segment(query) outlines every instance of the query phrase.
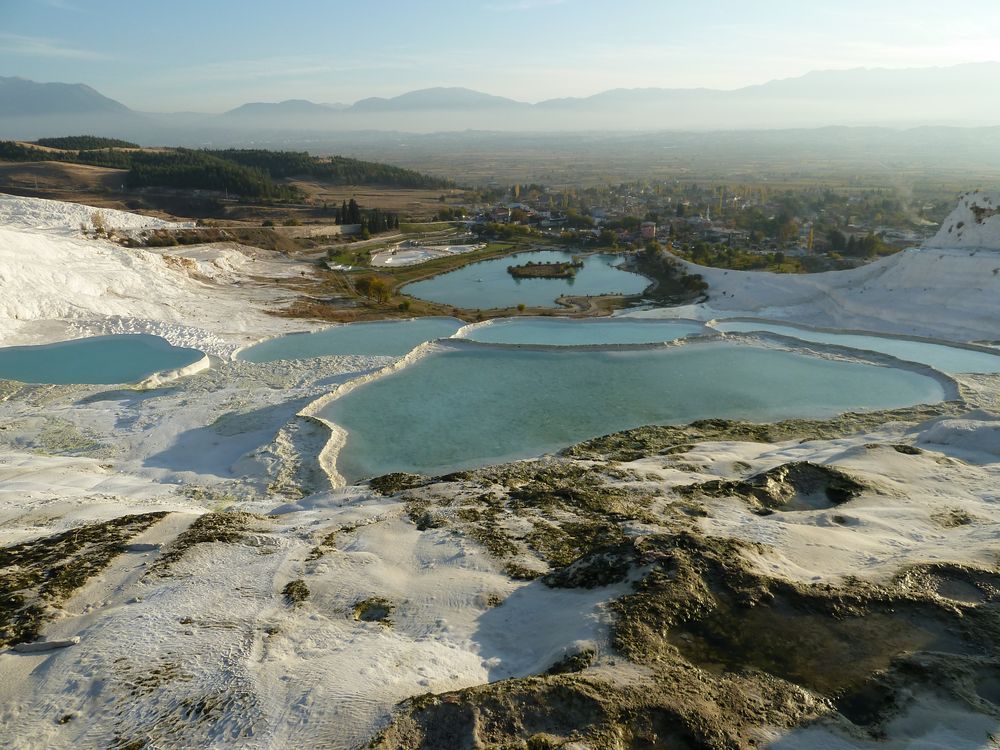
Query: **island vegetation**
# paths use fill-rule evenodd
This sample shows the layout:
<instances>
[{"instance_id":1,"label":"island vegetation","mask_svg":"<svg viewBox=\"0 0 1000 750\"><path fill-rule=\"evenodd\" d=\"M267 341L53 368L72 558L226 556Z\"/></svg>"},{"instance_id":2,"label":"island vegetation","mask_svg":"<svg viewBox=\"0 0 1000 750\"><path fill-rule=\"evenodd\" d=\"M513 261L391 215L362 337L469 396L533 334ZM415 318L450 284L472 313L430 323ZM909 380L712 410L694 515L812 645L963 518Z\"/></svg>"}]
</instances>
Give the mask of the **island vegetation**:
<instances>
[{"instance_id":1,"label":"island vegetation","mask_svg":"<svg viewBox=\"0 0 1000 750\"><path fill-rule=\"evenodd\" d=\"M570 279L575 277L576 273L584 265L582 261L575 260L570 262L556 262L538 263L530 261L525 264L508 266L507 271L514 279L529 278Z\"/></svg>"}]
</instances>

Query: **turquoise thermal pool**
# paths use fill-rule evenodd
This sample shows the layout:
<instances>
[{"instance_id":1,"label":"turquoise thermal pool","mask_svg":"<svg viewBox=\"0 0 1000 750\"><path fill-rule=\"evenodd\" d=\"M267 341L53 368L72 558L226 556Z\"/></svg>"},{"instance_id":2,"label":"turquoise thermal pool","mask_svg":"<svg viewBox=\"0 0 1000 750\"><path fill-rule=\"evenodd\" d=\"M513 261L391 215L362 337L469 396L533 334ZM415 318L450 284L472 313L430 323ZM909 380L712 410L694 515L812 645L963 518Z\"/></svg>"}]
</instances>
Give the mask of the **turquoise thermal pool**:
<instances>
[{"instance_id":1,"label":"turquoise thermal pool","mask_svg":"<svg viewBox=\"0 0 1000 750\"><path fill-rule=\"evenodd\" d=\"M271 339L243 350L236 356L240 360L257 363L335 355L368 355L401 356L423 342L451 336L465 323L453 318L429 317L425 318L391 321L366 322L333 326L314 333L291 334Z\"/></svg>"},{"instance_id":2,"label":"turquoise thermal pool","mask_svg":"<svg viewBox=\"0 0 1000 750\"><path fill-rule=\"evenodd\" d=\"M205 354L194 349L175 347L160 337L142 334L130 334L85 338L38 346L21 346L0 348L0 378L30 383L61 384L121 384L138 382L155 373L186 367L202 359Z\"/></svg>"},{"instance_id":3,"label":"turquoise thermal pool","mask_svg":"<svg viewBox=\"0 0 1000 750\"><path fill-rule=\"evenodd\" d=\"M718 321L711 327L723 332L770 332L812 342L837 345L857 349L884 353L903 360L925 364L947 373L1000 373L1000 354L929 342L879 335L857 334L822 331L794 326L751 321Z\"/></svg>"},{"instance_id":4,"label":"turquoise thermal pool","mask_svg":"<svg viewBox=\"0 0 1000 750\"><path fill-rule=\"evenodd\" d=\"M525 264L530 261L537 263L568 262L576 257L573 253L562 251L534 251L472 264L448 273L405 285L400 291L414 297L455 307L471 309L490 309L514 307L521 304L531 307L555 307L557 298L564 295L580 296L610 294L636 295L642 293L650 284L649 280L640 275L615 268L622 260L618 256L601 254L587 256L582 259L584 264L573 279L515 279L507 271L508 266Z\"/></svg>"},{"instance_id":5,"label":"turquoise thermal pool","mask_svg":"<svg viewBox=\"0 0 1000 750\"><path fill-rule=\"evenodd\" d=\"M445 346L400 370L361 385L326 406L319 414L348 433L337 459L337 469L349 482L394 471L436 474L550 452L588 438L652 423L682 423L709 417L770 421L795 417L825 417L855 409L892 408L943 400L946 388L936 379L916 372L860 362L828 359L770 348L721 342L706 342L673 347L622 350L512 349L470 344Z\"/></svg>"},{"instance_id":6,"label":"turquoise thermal pool","mask_svg":"<svg viewBox=\"0 0 1000 750\"><path fill-rule=\"evenodd\" d=\"M501 319L463 331L460 337L479 342L509 344L568 346L611 344L638 344L666 342L689 336L714 333L698 322L613 318L589 319L543 318L517 318Z\"/></svg>"}]
</instances>

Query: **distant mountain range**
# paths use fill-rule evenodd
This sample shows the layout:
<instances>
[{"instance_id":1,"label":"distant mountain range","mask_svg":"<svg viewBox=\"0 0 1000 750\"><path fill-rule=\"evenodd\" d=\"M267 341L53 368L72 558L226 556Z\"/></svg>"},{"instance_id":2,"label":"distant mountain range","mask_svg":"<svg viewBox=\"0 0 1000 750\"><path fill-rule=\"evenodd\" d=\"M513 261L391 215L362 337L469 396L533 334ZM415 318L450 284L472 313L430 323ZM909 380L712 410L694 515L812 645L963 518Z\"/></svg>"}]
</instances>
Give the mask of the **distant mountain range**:
<instances>
[{"instance_id":1,"label":"distant mountain range","mask_svg":"<svg viewBox=\"0 0 1000 750\"><path fill-rule=\"evenodd\" d=\"M224 117L268 117L278 115L296 115L300 116L325 115L340 110L346 109L349 105L336 105L318 104L306 100L294 99L275 103L260 102L248 103L235 108L224 113Z\"/></svg>"},{"instance_id":2,"label":"distant mountain range","mask_svg":"<svg viewBox=\"0 0 1000 750\"><path fill-rule=\"evenodd\" d=\"M729 91L706 89L614 89L586 97L555 98L533 104L462 88L429 88L390 98L372 97L351 104L322 104L300 99L249 103L221 114L182 113L158 114L136 112L83 84L39 83L19 78L0 78L0 138L28 138L86 132L152 143L208 142L218 144L260 133L275 137L282 133L299 134L373 130L420 133L483 130L506 132L716 130L808 128L838 125L911 127L932 125L971 126L1000 126L1000 63L992 62L937 68L822 71Z\"/></svg>"},{"instance_id":3,"label":"distant mountain range","mask_svg":"<svg viewBox=\"0 0 1000 750\"><path fill-rule=\"evenodd\" d=\"M101 94L88 86L81 84L49 83L40 83L16 77L0 77L0 118L16 117L105 113L122 114L130 112L126 106Z\"/></svg>"}]
</instances>

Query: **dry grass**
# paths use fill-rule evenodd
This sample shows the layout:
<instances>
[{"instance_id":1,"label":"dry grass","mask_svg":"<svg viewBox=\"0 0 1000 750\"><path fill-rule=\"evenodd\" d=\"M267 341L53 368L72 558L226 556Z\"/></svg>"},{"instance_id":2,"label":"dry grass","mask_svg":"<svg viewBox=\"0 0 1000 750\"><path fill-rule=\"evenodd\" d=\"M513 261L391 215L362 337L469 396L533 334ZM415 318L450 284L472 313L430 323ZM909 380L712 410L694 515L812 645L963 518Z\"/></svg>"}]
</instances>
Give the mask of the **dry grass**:
<instances>
[{"instance_id":1,"label":"dry grass","mask_svg":"<svg viewBox=\"0 0 1000 750\"><path fill-rule=\"evenodd\" d=\"M363 208L378 208L388 211L398 213L403 217L418 219L432 218L442 208L448 206L461 205L464 199L464 193L460 190L436 189L413 189L390 187L332 185L310 180L292 180L291 184L307 193L310 199L321 204L325 202L331 206L338 206L344 201L356 200ZM444 203L439 200L442 194L446 199Z\"/></svg>"},{"instance_id":2,"label":"dry grass","mask_svg":"<svg viewBox=\"0 0 1000 750\"><path fill-rule=\"evenodd\" d=\"M50 190L71 191L75 190L88 192L93 191L116 190L121 187L126 173L122 170L94 166L56 162L0 162L0 186Z\"/></svg>"}]
</instances>

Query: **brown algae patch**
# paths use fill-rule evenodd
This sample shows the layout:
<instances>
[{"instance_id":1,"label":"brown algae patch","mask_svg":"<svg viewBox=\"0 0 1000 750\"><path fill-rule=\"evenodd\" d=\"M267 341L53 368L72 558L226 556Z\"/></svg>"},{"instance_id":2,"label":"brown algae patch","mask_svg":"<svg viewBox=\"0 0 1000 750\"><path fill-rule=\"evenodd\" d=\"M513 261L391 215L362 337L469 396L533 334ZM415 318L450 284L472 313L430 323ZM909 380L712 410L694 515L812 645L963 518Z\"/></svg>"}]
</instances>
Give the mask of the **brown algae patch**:
<instances>
[{"instance_id":1,"label":"brown algae patch","mask_svg":"<svg viewBox=\"0 0 1000 750\"><path fill-rule=\"evenodd\" d=\"M635 474L611 466L594 467L564 458L516 463L453 475L405 492L405 504L410 519L422 530L449 526L480 543L499 562L513 579L530 580L565 567L594 550L617 546L625 540L624 523L650 523L658 520L653 508L656 497ZM443 484L451 485L447 493L437 490Z\"/></svg>"},{"instance_id":2,"label":"brown algae patch","mask_svg":"<svg viewBox=\"0 0 1000 750\"><path fill-rule=\"evenodd\" d=\"M874 737L911 698L913 688L942 689L971 706L995 713L1000 695L1000 662L994 657L1000 640L1000 617L995 609L941 600L930 587L937 578L969 578L985 588L1000 577L985 570L913 569L885 587L854 581L843 586L801 585L759 574L746 562L746 552L761 546L684 532L634 538L613 553L619 562L641 572L632 592L612 602L611 663L584 647L556 663L543 675L509 680L439 695L424 695L402 703L392 723L368 745L372 748L503 747L518 748L597 747L638 748L743 748L759 746L761 728L793 728L818 719L851 735Z\"/></svg>"},{"instance_id":3,"label":"brown algae patch","mask_svg":"<svg viewBox=\"0 0 1000 750\"><path fill-rule=\"evenodd\" d=\"M243 541L250 533L264 529L269 521L267 517L245 512L210 512L201 515L183 532L179 535L156 561L150 569L149 573L161 573L184 557L189 551L199 545L214 543L234 544Z\"/></svg>"},{"instance_id":4,"label":"brown algae patch","mask_svg":"<svg viewBox=\"0 0 1000 750\"><path fill-rule=\"evenodd\" d=\"M61 533L0 549L0 647L36 640L44 624L55 617L57 607L75 591L107 567L116 556L124 552L129 541L165 517L166 512L121 516L109 521L81 526Z\"/></svg>"}]
</instances>

